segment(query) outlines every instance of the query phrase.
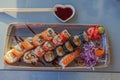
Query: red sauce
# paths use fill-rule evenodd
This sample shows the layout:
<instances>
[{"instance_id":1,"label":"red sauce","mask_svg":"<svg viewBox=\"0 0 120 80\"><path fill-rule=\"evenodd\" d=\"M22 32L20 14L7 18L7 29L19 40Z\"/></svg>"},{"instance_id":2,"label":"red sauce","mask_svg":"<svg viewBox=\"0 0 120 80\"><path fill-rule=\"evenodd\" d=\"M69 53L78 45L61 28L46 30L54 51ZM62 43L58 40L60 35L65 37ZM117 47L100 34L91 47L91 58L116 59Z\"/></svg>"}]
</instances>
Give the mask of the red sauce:
<instances>
[{"instance_id":1,"label":"red sauce","mask_svg":"<svg viewBox=\"0 0 120 80\"><path fill-rule=\"evenodd\" d=\"M69 18L73 13L72 9L68 7L64 8L60 7L57 7L57 11L56 9L55 13L60 19L65 20Z\"/></svg>"}]
</instances>

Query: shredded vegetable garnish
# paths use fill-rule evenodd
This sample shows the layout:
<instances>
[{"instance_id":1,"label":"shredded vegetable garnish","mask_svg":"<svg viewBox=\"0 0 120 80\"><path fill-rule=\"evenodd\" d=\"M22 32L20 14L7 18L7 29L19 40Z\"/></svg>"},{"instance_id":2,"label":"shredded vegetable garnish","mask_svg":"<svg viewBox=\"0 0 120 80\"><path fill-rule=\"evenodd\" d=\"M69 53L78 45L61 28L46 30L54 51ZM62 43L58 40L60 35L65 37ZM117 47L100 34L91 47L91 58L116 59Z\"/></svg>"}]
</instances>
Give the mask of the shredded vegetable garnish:
<instances>
[{"instance_id":1,"label":"shredded vegetable garnish","mask_svg":"<svg viewBox=\"0 0 120 80\"><path fill-rule=\"evenodd\" d=\"M94 44L91 40L90 42L84 44L82 56L83 59L85 60L86 64L87 67L91 67L95 66L99 59L99 57L97 57L94 53L94 51L96 48L95 42Z\"/></svg>"}]
</instances>

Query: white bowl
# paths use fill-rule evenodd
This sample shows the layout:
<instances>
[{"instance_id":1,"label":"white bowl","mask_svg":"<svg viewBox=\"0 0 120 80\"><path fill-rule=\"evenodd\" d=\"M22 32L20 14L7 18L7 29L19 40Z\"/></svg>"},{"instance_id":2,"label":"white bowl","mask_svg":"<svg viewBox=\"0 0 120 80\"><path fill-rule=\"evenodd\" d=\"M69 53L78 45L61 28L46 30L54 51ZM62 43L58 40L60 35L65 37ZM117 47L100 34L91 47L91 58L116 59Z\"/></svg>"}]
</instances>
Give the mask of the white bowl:
<instances>
[{"instance_id":1,"label":"white bowl","mask_svg":"<svg viewBox=\"0 0 120 80\"><path fill-rule=\"evenodd\" d=\"M60 21L65 22L71 19L75 14L75 10L73 6L71 5L64 5L58 4L54 6L55 9L54 14ZM58 7L65 8L70 8L72 11L72 15L71 16L64 20L60 18L60 17L56 15L55 11L56 11Z\"/></svg>"}]
</instances>

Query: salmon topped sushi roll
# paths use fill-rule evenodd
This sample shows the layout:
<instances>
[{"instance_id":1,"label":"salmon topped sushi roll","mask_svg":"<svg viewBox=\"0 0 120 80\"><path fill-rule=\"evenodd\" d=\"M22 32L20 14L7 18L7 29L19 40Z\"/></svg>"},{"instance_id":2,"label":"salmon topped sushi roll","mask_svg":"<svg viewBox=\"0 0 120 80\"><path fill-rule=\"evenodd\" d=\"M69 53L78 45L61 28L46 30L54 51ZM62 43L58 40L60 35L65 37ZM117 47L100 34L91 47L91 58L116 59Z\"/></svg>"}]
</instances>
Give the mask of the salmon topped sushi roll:
<instances>
[{"instance_id":1,"label":"salmon topped sushi roll","mask_svg":"<svg viewBox=\"0 0 120 80\"><path fill-rule=\"evenodd\" d=\"M50 41L46 41L43 45L43 49L46 51L53 50L55 48L53 43Z\"/></svg>"},{"instance_id":2,"label":"salmon topped sushi roll","mask_svg":"<svg viewBox=\"0 0 120 80\"><path fill-rule=\"evenodd\" d=\"M55 37L53 36L57 36L56 35L55 31L51 28L48 28L48 29L42 32L41 35L43 38L43 39L48 40L48 41L53 39Z\"/></svg>"},{"instance_id":3,"label":"salmon topped sushi roll","mask_svg":"<svg viewBox=\"0 0 120 80\"><path fill-rule=\"evenodd\" d=\"M29 50L35 47L33 45L32 43L32 39L34 38L31 37L26 38L22 43L21 43L23 47L27 50Z\"/></svg>"},{"instance_id":4,"label":"salmon topped sushi roll","mask_svg":"<svg viewBox=\"0 0 120 80\"><path fill-rule=\"evenodd\" d=\"M42 45L45 41L41 35L42 34L38 34L34 36L32 40L32 42L34 46L38 46Z\"/></svg>"},{"instance_id":5,"label":"salmon topped sushi roll","mask_svg":"<svg viewBox=\"0 0 120 80\"><path fill-rule=\"evenodd\" d=\"M23 57L23 59L25 63L29 63L36 64L39 60L39 58L34 54L33 50L29 50L31 51L26 52Z\"/></svg>"},{"instance_id":6,"label":"salmon topped sushi roll","mask_svg":"<svg viewBox=\"0 0 120 80\"><path fill-rule=\"evenodd\" d=\"M63 42L59 34L57 35L53 38L53 42L55 46L58 46L63 44Z\"/></svg>"},{"instance_id":7,"label":"salmon topped sushi roll","mask_svg":"<svg viewBox=\"0 0 120 80\"><path fill-rule=\"evenodd\" d=\"M15 47L14 45L13 52L19 59L26 51L24 47L23 49L23 47L20 42L19 45L18 43Z\"/></svg>"},{"instance_id":8,"label":"salmon topped sushi roll","mask_svg":"<svg viewBox=\"0 0 120 80\"><path fill-rule=\"evenodd\" d=\"M42 57L45 53L44 49L40 46L39 46L34 49L34 53L39 57Z\"/></svg>"},{"instance_id":9,"label":"salmon topped sushi roll","mask_svg":"<svg viewBox=\"0 0 120 80\"><path fill-rule=\"evenodd\" d=\"M50 62L54 60L55 59L55 55L54 55L53 51L49 51L45 53L44 58L46 62Z\"/></svg>"},{"instance_id":10,"label":"salmon topped sushi roll","mask_svg":"<svg viewBox=\"0 0 120 80\"><path fill-rule=\"evenodd\" d=\"M69 32L65 29L66 30L63 30L60 34L60 36L63 42L65 42L70 39L71 36Z\"/></svg>"},{"instance_id":11,"label":"salmon topped sushi roll","mask_svg":"<svg viewBox=\"0 0 120 80\"><path fill-rule=\"evenodd\" d=\"M60 60L59 65L61 65L63 68L69 65L80 53L80 49L77 49L77 50L65 56Z\"/></svg>"},{"instance_id":12,"label":"salmon topped sushi roll","mask_svg":"<svg viewBox=\"0 0 120 80\"><path fill-rule=\"evenodd\" d=\"M5 52L4 59L7 63L11 64L15 63L18 59L17 56L15 56L14 52L13 54L13 49L11 50L6 53Z\"/></svg>"}]
</instances>

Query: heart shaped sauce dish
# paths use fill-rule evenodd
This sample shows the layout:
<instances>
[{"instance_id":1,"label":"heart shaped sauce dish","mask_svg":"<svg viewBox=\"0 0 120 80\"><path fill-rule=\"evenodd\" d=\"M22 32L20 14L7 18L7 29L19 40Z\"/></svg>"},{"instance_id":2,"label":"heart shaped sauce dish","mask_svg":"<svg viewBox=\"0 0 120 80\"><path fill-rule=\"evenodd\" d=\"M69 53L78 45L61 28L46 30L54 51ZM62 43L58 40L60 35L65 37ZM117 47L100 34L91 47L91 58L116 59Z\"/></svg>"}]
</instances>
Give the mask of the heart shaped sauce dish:
<instances>
[{"instance_id":1,"label":"heart shaped sauce dish","mask_svg":"<svg viewBox=\"0 0 120 80\"><path fill-rule=\"evenodd\" d=\"M54 6L55 9L54 14L60 21L65 22L69 20L74 16L75 12L75 10L73 6L71 5L62 5L58 4Z\"/></svg>"}]
</instances>

